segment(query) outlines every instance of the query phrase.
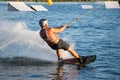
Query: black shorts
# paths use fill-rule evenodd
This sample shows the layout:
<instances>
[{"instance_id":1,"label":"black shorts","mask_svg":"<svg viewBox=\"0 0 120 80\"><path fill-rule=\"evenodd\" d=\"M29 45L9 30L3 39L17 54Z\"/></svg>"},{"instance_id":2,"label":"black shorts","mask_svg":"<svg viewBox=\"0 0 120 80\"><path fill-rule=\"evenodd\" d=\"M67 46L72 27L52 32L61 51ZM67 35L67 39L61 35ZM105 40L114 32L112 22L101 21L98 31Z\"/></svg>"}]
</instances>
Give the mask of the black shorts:
<instances>
[{"instance_id":1,"label":"black shorts","mask_svg":"<svg viewBox=\"0 0 120 80\"><path fill-rule=\"evenodd\" d=\"M59 44L54 44L50 45L51 48L55 50L60 49L68 50L70 46L70 45L61 39L60 39L58 43Z\"/></svg>"}]
</instances>

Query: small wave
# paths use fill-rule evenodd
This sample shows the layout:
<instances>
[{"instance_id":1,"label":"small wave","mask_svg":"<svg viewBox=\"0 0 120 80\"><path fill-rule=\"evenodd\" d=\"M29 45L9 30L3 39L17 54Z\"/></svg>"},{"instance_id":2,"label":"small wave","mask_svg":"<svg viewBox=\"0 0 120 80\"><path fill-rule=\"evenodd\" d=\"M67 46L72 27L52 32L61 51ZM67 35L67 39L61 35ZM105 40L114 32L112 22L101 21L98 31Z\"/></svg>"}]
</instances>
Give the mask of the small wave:
<instances>
[{"instance_id":1,"label":"small wave","mask_svg":"<svg viewBox=\"0 0 120 80\"><path fill-rule=\"evenodd\" d=\"M54 64L54 62L50 61L46 61L38 59L31 58L23 57L16 57L12 58L0 58L0 65L6 65L19 66L41 66L50 64Z\"/></svg>"}]
</instances>

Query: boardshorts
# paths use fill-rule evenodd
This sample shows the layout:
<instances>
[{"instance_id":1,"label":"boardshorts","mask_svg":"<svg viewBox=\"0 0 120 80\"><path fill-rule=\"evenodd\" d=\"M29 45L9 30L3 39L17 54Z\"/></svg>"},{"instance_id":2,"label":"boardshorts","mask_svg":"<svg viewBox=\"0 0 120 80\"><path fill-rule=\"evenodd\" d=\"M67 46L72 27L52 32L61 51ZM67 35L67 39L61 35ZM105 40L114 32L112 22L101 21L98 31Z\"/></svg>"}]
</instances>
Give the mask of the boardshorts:
<instances>
[{"instance_id":1,"label":"boardshorts","mask_svg":"<svg viewBox=\"0 0 120 80\"><path fill-rule=\"evenodd\" d=\"M59 44L55 44L49 45L51 48L55 50L60 49L68 50L70 46L69 44L61 39L60 39L58 43Z\"/></svg>"}]
</instances>

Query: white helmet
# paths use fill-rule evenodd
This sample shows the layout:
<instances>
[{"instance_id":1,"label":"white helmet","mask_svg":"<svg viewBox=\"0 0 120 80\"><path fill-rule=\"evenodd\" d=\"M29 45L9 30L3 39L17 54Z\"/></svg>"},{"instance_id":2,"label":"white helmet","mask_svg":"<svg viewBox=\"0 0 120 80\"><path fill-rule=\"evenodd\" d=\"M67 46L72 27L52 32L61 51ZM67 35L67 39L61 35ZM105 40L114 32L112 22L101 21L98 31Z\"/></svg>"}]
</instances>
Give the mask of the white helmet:
<instances>
[{"instance_id":1,"label":"white helmet","mask_svg":"<svg viewBox=\"0 0 120 80\"><path fill-rule=\"evenodd\" d=\"M44 18L43 18L39 21L39 25L42 26L48 24L48 20Z\"/></svg>"}]
</instances>

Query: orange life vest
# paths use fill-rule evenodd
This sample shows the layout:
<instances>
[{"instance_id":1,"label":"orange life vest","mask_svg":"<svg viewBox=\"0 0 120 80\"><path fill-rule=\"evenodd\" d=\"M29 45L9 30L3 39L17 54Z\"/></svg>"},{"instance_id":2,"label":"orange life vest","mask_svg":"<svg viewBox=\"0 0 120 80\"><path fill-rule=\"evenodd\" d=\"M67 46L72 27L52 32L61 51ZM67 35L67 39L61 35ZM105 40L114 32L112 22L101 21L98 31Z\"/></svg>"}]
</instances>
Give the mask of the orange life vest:
<instances>
[{"instance_id":1,"label":"orange life vest","mask_svg":"<svg viewBox=\"0 0 120 80\"><path fill-rule=\"evenodd\" d=\"M50 45L53 44L58 44L56 43L60 40L59 39L56 34L56 33L50 31L50 28L46 28L48 29L44 29L40 31L40 35L43 39L45 41Z\"/></svg>"}]
</instances>

